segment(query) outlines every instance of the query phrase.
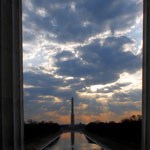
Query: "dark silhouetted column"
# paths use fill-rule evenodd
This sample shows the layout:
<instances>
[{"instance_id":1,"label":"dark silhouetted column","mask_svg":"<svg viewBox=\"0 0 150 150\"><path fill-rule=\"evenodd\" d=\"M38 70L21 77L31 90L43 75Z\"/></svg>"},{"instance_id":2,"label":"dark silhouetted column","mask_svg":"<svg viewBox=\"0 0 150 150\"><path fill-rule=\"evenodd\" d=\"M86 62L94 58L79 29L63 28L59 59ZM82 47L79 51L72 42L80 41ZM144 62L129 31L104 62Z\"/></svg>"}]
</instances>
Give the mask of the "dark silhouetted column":
<instances>
[{"instance_id":1,"label":"dark silhouetted column","mask_svg":"<svg viewBox=\"0 0 150 150\"><path fill-rule=\"evenodd\" d=\"M144 29L143 36L143 133L142 140L143 138L142 147L143 145L142 150L150 150L150 1L148 0L144 0L144 26L143 24Z\"/></svg>"},{"instance_id":2,"label":"dark silhouetted column","mask_svg":"<svg viewBox=\"0 0 150 150\"><path fill-rule=\"evenodd\" d=\"M74 129L74 99L72 97L71 102L71 128Z\"/></svg>"},{"instance_id":3,"label":"dark silhouetted column","mask_svg":"<svg viewBox=\"0 0 150 150\"><path fill-rule=\"evenodd\" d=\"M22 96L23 94L23 90L22 85L23 87L22 72L22 23L21 25L22 17L22 7L21 0L1 0L0 3L0 23L1 27L0 56L0 137L1 141L0 145L0 149L5 150L22 150L23 148L23 100Z\"/></svg>"}]
</instances>

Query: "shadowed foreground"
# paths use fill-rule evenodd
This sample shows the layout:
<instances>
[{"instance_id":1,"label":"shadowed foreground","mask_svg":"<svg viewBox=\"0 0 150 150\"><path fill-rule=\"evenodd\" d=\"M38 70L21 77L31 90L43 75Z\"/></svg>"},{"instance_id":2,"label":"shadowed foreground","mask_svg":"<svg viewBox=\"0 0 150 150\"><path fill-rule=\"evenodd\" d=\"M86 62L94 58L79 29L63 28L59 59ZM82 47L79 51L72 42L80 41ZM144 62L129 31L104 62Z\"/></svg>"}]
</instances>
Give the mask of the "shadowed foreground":
<instances>
[{"instance_id":1,"label":"shadowed foreground","mask_svg":"<svg viewBox=\"0 0 150 150\"><path fill-rule=\"evenodd\" d=\"M28 150L35 150L48 143L50 144L49 140L50 141L61 135L62 132L78 132L83 133L88 137L89 137L95 141L98 145L103 145L101 146L107 147L112 150L121 150L119 149L126 150L140 150L141 148L141 116L131 116L130 118L124 119L120 122L119 123L113 122L112 122L107 123L95 121L97 122L92 122L87 125L86 126L81 124L73 126L75 127L73 128L68 125L61 126L56 123L50 122L49 123L43 122L39 122L39 123L31 121L25 124L25 149Z\"/></svg>"},{"instance_id":2,"label":"shadowed foreground","mask_svg":"<svg viewBox=\"0 0 150 150\"><path fill-rule=\"evenodd\" d=\"M49 122L41 122L29 121L27 124L26 122L24 128L25 138L24 136L25 140L25 150L36 150L44 144L42 143L45 143L49 141L49 139L53 139L55 137L59 134L61 133L61 129L59 125L57 123Z\"/></svg>"},{"instance_id":3,"label":"shadowed foreground","mask_svg":"<svg viewBox=\"0 0 150 150\"><path fill-rule=\"evenodd\" d=\"M97 140L111 148L113 150L118 150L122 149L129 150L140 150L141 148L141 129L142 131L141 122L141 116L133 116L127 119L124 119L120 122L119 123L113 122L106 123L102 122L92 122L85 126L85 132Z\"/></svg>"}]
</instances>

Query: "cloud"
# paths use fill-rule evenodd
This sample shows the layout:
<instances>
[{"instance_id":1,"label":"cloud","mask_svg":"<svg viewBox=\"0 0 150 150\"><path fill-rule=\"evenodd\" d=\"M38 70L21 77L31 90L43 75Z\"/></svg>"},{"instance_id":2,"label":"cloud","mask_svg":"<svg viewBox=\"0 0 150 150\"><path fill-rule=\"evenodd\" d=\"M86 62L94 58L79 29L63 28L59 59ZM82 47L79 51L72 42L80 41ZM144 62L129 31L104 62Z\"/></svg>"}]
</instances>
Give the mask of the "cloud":
<instances>
[{"instance_id":1,"label":"cloud","mask_svg":"<svg viewBox=\"0 0 150 150\"><path fill-rule=\"evenodd\" d=\"M74 57L74 59L72 59L61 61L58 60L56 63L57 68L57 74L81 78L83 77L86 78L85 82L87 85L94 84L100 84L106 83L113 82L119 78L119 74L123 72L127 72L132 73L136 71L141 68L141 56L139 55L134 55L132 52L128 51L123 51L123 46L127 43L132 43L133 41L126 37L110 37L105 39L103 45L100 44L97 40L89 45L83 46L77 48L76 51L78 53L78 57ZM62 56L60 55L63 59L63 54Z\"/></svg>"},{"instance_id":2,"label":"cloud","mask_svg":"<svg viewBox=\"0 0 150 150\"><path fill-rule=\"evenodd\" d=\"M63 51L61 52L56 54L55 58L56 60L61 62L69 60L74 59L75 55L74 57L74 54L68 51Z\"/></svg>"},{"instance_id":3,"label":"cloud","mask_svg":"<svg viewBox=\"0 0 150 150\"><path fill-rule=\"evenodd\" d=\"M129 91L122 93L124 92L118 93L114 93L113 97L112 95L112 100L110 101L124 102L129 102L133 101L131 102L141 101L142 96L142 92L141 89L137 89Z\"/></svg>"},{"instance_id":4,"label":"cloud","mask_svg":"<svg viewBox=\"0 0 150 150\"><path fill-rule=\"evenodd\" d=\"M127 103L123 102L121 103L110 103L108 107L109 107L109 111L112 112L116 113L117 115L117 113L121 115L125 112L128 111L132 110L133 111L139 111L140 113L141 109L141 102L136 103L138 102L134 103Z\"/></svg>"},{"instance_id":5,"label":"cloud","mask_svg":"<svg viewBox=\"0 0 150 150\"><path fill-rule=\"evenodd\" d=\"M140 21L142 17L142 0L132 0L128 2L124 0L109 0L105 1L95 0L63 0L65 1L57 0L45 1L37 0L30 0L26 1L23 1L23 27L24 69L24 93L25 115L25 119L32 118L38 120L47 120L51 119L61 123L66 121L69 122L68 117L70 113L70 97L75 97L76 120L86 122L100 118L103 120L120 119L120 115L127 116L127 111L129 111L128 115L133 112L140 113L141 89L141 74L137 73L141 68L142 60L140 47L141 49L142 30Z\"/></svg>"},{"instance_id":6,"label":"cloud","mask_svg":"<svg viewBox=\"0 0 150 150\"><path fill-rule=\"evenodd\" d=\"M98 88L95 90L99 93L111 93L117 90L117 91L120 90L125 87L131 84L130 82L126 83L116 83L113 85L109 85L102 88Z\"/></svg>"},{"instance_id":7,"label":"cloud","mask_svg":"<svg viewBox=\"0 0 150 150\"><path fill-rule=\"evenodd\" d=\"M105 1L93 0L92 1L86 0L82 1L76 0L78 1L46 1L40 1L35 0L31 1L24 2L24 11L26 14L26 18L24 22L25 28L29 27L38 31L52 32L50 33L55 36L52 37L47 34L47 38L53 40L57 40L61 42L74 41L82 41L98 33L110 30L113 34L117 31L127 30L132 27L136 22L137 17L141 14L142 10L142 3L137 2L133 0L129 3L124 0L120 1L112 0ZM46 15L40 15L44 13Z\"/></svg>"}]
</instances>

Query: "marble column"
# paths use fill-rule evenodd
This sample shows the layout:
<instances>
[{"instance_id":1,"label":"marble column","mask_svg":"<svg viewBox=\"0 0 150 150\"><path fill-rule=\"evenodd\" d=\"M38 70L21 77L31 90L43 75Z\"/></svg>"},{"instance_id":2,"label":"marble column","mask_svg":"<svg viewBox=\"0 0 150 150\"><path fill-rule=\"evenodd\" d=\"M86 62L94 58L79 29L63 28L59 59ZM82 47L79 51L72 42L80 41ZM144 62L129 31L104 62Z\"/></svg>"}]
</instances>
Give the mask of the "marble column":
<instances>
[{"instance_id":1,"label":"marble column","mask_svg":"<svg viewBox=\"0 0 150 150\"><path fill-rule=\"evenodd\" d=\"M22 7L21 0L1 0L0 3L0 25L1 29L0 54L0 140L0 149L5 150L23 150L23 80L22 73L23 75L22 66Z\"/></svg>"}]
</instances>

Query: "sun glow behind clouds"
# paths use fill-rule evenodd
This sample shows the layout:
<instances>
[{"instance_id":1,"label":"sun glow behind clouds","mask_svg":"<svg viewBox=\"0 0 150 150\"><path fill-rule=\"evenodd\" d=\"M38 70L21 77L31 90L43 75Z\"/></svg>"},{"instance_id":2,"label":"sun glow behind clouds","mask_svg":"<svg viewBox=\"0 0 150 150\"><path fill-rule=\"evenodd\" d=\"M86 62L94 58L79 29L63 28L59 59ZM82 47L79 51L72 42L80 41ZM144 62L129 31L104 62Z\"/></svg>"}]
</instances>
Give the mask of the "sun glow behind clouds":
<instances>
[{"instance_id":1,"label":"sun glow behind clouds","mask_svg":"<svg viewBox=\"0 0 150 150\"><path fill-rule=\"evenodd\" d=\"M79 0L75 1L70 0L64 1L59 0L55 1L47 1L29 0L27 1L23 1L23 49L24 67L25 119L48 120L55 121L61 123L70 123L70 104L67 100L74 96L75 100L76 118L76 122L83 122L87 123L91 121L100 120L104 121L113 120L118 121L122 118L134 114L141 114L141 90L142 80L141 76L142 22L142 0L135 0L127 2L124 0L115 0L101 1L97 0L91 1L86 0L80 1ZM110 4L108 7L108 1Z\"/></svg>"}]
</instances>

